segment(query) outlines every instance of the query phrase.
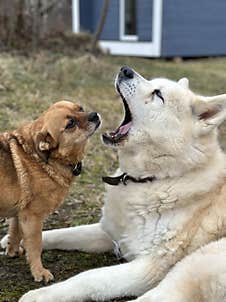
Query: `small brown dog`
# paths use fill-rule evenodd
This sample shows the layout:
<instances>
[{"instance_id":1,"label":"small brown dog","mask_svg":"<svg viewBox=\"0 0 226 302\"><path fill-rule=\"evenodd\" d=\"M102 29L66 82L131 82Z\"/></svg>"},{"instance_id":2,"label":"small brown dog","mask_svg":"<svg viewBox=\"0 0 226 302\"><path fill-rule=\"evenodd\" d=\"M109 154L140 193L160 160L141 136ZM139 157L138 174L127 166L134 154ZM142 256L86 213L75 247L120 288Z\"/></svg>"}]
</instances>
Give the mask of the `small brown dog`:
<instances>
[{"instance_id":1,"label":"small brown dog","mask_svg":"<svg viewBox=\"0 0 226 302\"><path fill-rule=\"evenodd\" d=\"M85 146L89 137L93 134L100 124L100 118L96 112L88 113L84 112L81 106L67 101L61 101L53 105L35 121L27 124L14 131L0 134L0 177L1 181L0 186L1 190L0 203L0 216L5 217L10 217L8 244L5 252L10 256L19 255L21 251L20 242L22 238L33 277L36 281L40 281L44 279L45 283L54 278L48 269L44 268L41 261L42 243L42 226L44 218L57 208L64 199L75 176L81 173L81 160L83 159Z\"/></svg>"}]
</instances>

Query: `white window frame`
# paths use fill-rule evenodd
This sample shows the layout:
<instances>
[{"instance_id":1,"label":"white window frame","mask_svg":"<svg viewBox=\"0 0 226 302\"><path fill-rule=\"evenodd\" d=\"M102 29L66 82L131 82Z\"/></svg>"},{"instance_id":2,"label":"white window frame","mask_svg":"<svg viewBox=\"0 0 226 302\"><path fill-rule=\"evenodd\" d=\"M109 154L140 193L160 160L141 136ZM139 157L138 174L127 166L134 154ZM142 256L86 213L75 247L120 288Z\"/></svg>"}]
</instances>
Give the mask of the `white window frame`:
<instances>
[{"instance_id":1,"label":"white window frame","mask_svg":"<svg viewBox=\"0 0 226 302\"><path fill-rule=\"evenodd\" d=\"M126 35L125 32L125 0L120 0L120 40L125 41L136 41L138 40L138 36L136 35Z\"/></svg>"},{"instance_id":2,"label":"white window frame","mask_svg":"<svg viewBox=\"0 0 226 302\"><path fill-rule=\"evenodd\" d=\"M80 31L80 8L79 1L81 0L72 0L72 29L73 33L79 33Z\"/></svg>"},{"instance_id":3,"label":"white window frame","mask_svg":"<svg viewBox=\"0 0 226 302\"><path fill-rule=\"evenodd\" d=\"M162 18L163 4L163 0L153 0L152 28L152 40L145 42L123 40L119 41L111 41L101 40L100 43L101 47L105 49L108 52L113 55L128 55L133 56L156 57L161 57L162 35ZM124 0L120 0L120 2L122 1Z\"/></svg>"}]
</instances>

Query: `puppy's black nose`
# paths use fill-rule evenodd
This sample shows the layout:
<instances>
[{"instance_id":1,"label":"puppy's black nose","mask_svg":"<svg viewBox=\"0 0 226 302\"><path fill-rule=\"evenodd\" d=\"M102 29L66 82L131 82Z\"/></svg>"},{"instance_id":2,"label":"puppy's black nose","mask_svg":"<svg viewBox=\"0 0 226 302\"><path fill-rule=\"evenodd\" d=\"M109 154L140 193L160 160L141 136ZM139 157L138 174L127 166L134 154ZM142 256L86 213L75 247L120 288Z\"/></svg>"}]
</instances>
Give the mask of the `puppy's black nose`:
<instances>
[{"instance_id":1,"label":"puppy's black nose","mask_svg":"<svg viewBox=\"0 0 226 302\"><path fill-rule=\"evenodd\" d=\"M119 76L119 77L127 79L132 79L134 77L134 73L132 69L127 66L123 66L120 71Z\"/></svg>"},{"instance_id":2,"label":"puppy's black nose","mask_svg":"<svg viewBox=\"0 0 226 302\"><path fill-rule=\"evenodd\" d=\"M91 122L97 123L99 121L99 117L97 113L98 112L91 112L88 117L88 121Z\"/></svg>"}]
</instances>

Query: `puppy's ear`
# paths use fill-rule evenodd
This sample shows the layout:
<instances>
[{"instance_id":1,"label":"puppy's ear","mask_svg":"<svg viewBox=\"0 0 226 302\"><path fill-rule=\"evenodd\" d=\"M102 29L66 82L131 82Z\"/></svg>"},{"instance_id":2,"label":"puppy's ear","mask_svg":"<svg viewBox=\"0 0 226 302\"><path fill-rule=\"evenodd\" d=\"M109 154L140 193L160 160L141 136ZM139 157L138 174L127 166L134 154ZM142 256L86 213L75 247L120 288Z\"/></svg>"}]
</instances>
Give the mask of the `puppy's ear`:
<instances>
[{"instance_id":1,"label":"puppy's ear","mask_svg":"<svg viewBox=\"0 0 226 302\"><path fill-rule=\"evenodd\" d=\"M183 78L181 78L178 82L178 84L182 87L186 89L189 89L189 80L185 77Z\"/></svg>"},{"instance_id":2,"label":"puppy's ear","mask_svg":"<svg viewBox=\"0 0 226 302\"><path fill-rule=\"evenodd\" d=\"M50 155L51 150L57 147L57 143L53 137L48 131L43 129L38 133L37 134L35 140L35 148L37 153L41 159L47 163L48 163L48 159Z\"/></svg>"},{"instance_id":3,"label":"puppy's ear","mask_svg":"<svg viewBox=\"0 0 226 302\"><path fill-rule=\"evenodd\" d=\"M199 129L201 134L205 134L209 132L221 124L226 118L226 94L222 94L224 95L220 95L212 97L197 97L192 106L192 109L193 113L197 119L199 124Z\"/></svg>"}]
</instances>

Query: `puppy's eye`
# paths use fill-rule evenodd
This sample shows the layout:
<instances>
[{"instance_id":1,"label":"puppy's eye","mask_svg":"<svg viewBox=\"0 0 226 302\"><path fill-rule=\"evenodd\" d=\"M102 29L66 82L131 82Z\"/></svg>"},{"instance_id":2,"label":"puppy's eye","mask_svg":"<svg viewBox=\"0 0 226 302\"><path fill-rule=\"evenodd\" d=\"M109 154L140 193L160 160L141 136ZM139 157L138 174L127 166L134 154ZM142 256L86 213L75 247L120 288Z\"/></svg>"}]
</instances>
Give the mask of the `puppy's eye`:
<instances>
[{"instance_id":1,"label":"puppy's eye","mask_svg":"<svg viewBox=\"0 0 226 302\"><path fill-rule=\"evenodd\" d=\"M66 129L70 129L74 128L77 124L76 120L74 118L70 118L65 128Z\"/></svg>"},{"instance_id":2,"label":"puppy's eye","mask_svg":"<svg viewBox=\"0 0 226 302\"><path fill-rule=\"evenodd\" d=\"M84 111L83 107L80 107L79 110L79 112L84 112Z\"/></svg>"},{"instance_id":3,"label":"puppy's eye","mask_svg":"<svg viewBox=\"0 0 226 302\"><path fill-rule=\"evenodd\" d=\"M161 92L159 89L155 89L152 94L157 96L161 99L163 103L165 102Z\"/></svg>"}]
</instances>

